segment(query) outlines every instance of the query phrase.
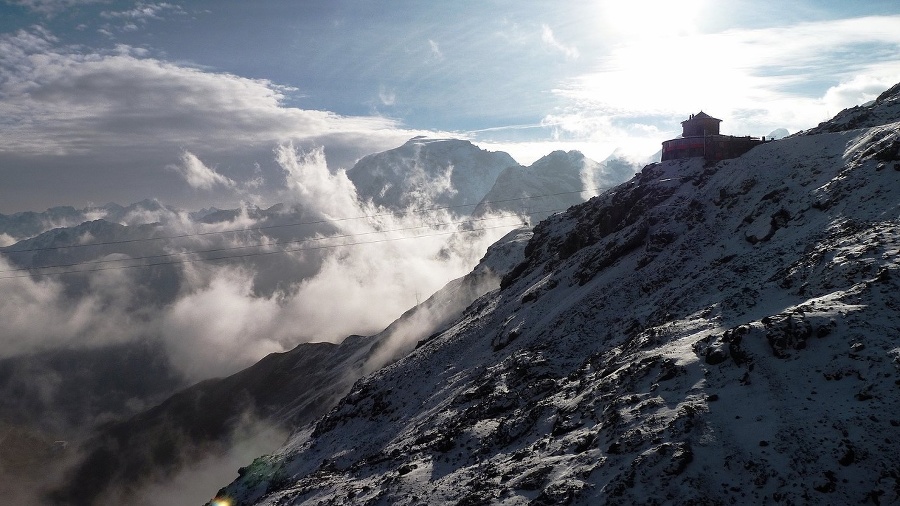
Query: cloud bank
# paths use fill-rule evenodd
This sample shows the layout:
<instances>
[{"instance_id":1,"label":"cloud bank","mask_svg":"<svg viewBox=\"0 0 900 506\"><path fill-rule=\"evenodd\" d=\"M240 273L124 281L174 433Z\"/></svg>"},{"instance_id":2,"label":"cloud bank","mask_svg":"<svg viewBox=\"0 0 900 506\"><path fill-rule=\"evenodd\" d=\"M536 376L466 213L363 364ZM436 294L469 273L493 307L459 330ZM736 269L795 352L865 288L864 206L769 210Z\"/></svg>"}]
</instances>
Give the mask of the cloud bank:
<instances>
[{"instance_id":1,"label":"cloud bank","mask_svg":"<svg viewBox=\"0 0 900 506\"><path fill-rule=\"evenodd\" d=\"M0 162L5 190L1 212L36 210L59 204L85 205L85 200L72 202L73 194L97 201L135 201L162 194L177 204L189 204L195 195L183 187L182 176L195 189L217 189L223 200L234 205L241 196L229 191L252 180L264 182L256 190L263 198L284 184L283 171L271 161L273 147L291 141L303 146L324 146L334 164L347 167L362 155L392 147L415 134L387 117L345 117L327 111L307 110L284 106L287 96L298 91L263 79L251 79L148 57L143 49L119 45L113 50L92 52L62 44L45 29L34 28L0 36L0 116L4 117L0 142ZM200 169L199 159L218 167L218 175Z\"/></svg>"},{"instance_id":2,"label":"cloud bank","mask_svg":"<svg viewBox=\"0 0 900 506\"><path fill-rule=\"evenodd\" d=\"M769 28L732 29L713 33L672 31L628 40L613 47L608 56L598 63L593 70L567 80L553 91L567 103L545 117L544 124L554 126L563 138L593 139L601 143L610 138L631 138L635 146L642 140L647 150L680 132L679 122L688 114L704 110L724 120L723 129L736 134L764 135L778 127L785 127L792 132L815 125L845 108L866 102L900 79L900 62L894 57L900 50L900 16L873 16L867 17L802 23ZM709 65L692 64L698 58ZM818 96L809 93L810 86L818 91Z\"/></svg>"},{"instance_id":3,"label":"cloud bank","mask_svg":"<svg viewBox=\"0 0 900 506\"><path fill-rule=\"evenodd\" d=\"M89 242L114 241L106 247L57 250L29 254L35 264L78 264L65 270L88 270L62 276L30 277L6 260L0 267L0 290L11 295L0 300L2 356L22 355L54 347L83 347L150 339L163 342L173 365L190 380L228 375L273 352L284 351L303 341L338 341L351 334L374 334L450 280L468 272L493 241L520 223L517 219L485 221L469 228L501 227L473 233L448 210L402 213L360 201L344 170L329 170L323 148L303 150L289 143L278 146L274 157L286 180L279 193L287 204L263 211L249 205L194 221L187 213L161 207L128 213L130 227L85 223L70 233ZM196 188L231 184L187 151L178 170ZM168 237L173 239L118 243L122 238ZM148 263L162 264L151 267L127 268Z\"/></svg>"}]
</instances>

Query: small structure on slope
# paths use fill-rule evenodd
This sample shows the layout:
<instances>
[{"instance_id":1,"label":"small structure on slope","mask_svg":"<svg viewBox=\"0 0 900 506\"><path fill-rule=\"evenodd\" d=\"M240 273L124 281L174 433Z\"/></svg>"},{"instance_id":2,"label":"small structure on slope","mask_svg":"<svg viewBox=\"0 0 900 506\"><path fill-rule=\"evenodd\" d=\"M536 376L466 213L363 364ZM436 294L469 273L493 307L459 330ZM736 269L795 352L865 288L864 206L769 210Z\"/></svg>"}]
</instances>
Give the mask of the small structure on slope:
<instances>
[{"instance_id":1,"label":"small structure on slope","mask_svg":"<svg viewBox=\"0 0 900 506\"><path fill-rule=\"evenodd\" d=\"M748 151L756 145L767 142L766 137L759 138L747 136L741 137L720 134L720 124L722 120L713 117L701 111L682 122L683 132L681 137L662 142L661 161L697 157L702 157L709 161L715 161L737 157Z\"/></svg>"}]
</instances>

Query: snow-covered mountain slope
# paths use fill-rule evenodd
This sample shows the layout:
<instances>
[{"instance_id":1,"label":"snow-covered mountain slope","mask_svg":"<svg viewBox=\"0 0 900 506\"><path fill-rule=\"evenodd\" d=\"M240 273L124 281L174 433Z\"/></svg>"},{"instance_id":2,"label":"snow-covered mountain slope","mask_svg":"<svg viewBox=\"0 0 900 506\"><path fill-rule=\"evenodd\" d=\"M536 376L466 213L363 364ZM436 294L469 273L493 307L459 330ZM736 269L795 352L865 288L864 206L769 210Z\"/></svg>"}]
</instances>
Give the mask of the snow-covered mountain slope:
<instances>
[{"instance_id":1,"label":"snow-covered mountain slope","mask_svg":"<svg viewBox=\"0 0 900 506\"><path fill-rule=\"evenodd\" d=\"M493 212L516 213L535 223L555 212L559 212L584 201L591 196L631 178L640 167L636 167L621 159L609 159L609 164L602 164L588 158L578 151L555 151L538 160L528 167L516 166L508 167L498 177L495 183L473 212L473 216L483 216Z\"/></svg>"},{"instance_id":2,"label":"snow-covered mountain slope","mask_svg":"<svg viewBox=\"0 0 900 506\"><path fill-rule=\"evenodd\" d=\"M69 504L95 504L116 496L126 501L129 493L150 482L167 480L194 461L209 457L220 457L236 444L246 445L248 441L271 445L259 452L273 450L281 441L265 441L272 428L290 430L314 421L328 411L360 377L408 353L417 343L445 327L448 322L455 320L470 303L485 293L498 287L501 277L524 258L522 251L531 234L530 230L522 229L512 232L492 246L471 274L449 282L445 287L406 313L379 334L372 336L350 336L340 343L304 343L287 352L271 354L249 368L225 378L207 380L181 391L160 404L126 420L107 424L99 429L81 450L83 457L64 484L52 493L54 502ZM222 481L233 477L233 469L226 469Z\"/></svg>"},{"instance_id":3,"label":"snow-covered mountain slope","mask_svg":"<svg viewBox=\"0 0 900 506\"><path fill-rule=\"evenodd\" d=\"M651 164L630 181L538 225L526 249L526 259L504 278L501 289L481 297L455 322L401 360L358 382L327 416L295 433L284 448L241 469L239 478L218 494L236 504L794 504L900 503L896 442L900 441L900 171L900 114L870 128L797 136L756 147L742 157L713 164L694 159Z\"/></svg>"},{"instance_id":4,"label":"snow-covered mountain slope","mask_svg":"<svg viewBox=\"0 0 900 506\"><path fill-rule=\"evenodd\" d=\"M364 157L347 171L348 178L353 182L361 199L395 210L440 206L453 207L453 212L460 215L469 215L473 210L467 205L475 206L490 189L503 169L517 164L513 158L506 153L485 151L464 140L416 137L397 148Z\"/></svg>"}]
</instances>

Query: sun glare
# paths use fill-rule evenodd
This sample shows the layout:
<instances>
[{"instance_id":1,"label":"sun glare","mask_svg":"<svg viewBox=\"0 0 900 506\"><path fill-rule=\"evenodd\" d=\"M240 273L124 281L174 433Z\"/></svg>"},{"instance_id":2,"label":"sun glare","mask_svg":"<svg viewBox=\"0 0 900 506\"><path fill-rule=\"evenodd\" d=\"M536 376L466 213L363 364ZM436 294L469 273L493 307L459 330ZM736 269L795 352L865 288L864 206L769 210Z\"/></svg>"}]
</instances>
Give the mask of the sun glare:
<instances>
[{"instance_id":1,"label":"sun glare","mask_svg":"<svg viewBox=\"0 0 900 506\"><path fill-rule=\"evenodd\" d=\"M708 0L682 0L678 1L664 0L617 0L601 3L600 14L604 25L610 30L619 34L630 34L637 37L649 37L663 35L688 34L696 32L700 20Z\"/></svg>"},{"instance_id":2,"label":"sun glare","mask_svg":"<svg viewBox=\"0 0 900 506\"><path fill-rule=\"evenodd\" d=\"M232 506L232 502L229 499L220 497L213 500L210 504L210 506Z\"/></svg>"}]
</instances>

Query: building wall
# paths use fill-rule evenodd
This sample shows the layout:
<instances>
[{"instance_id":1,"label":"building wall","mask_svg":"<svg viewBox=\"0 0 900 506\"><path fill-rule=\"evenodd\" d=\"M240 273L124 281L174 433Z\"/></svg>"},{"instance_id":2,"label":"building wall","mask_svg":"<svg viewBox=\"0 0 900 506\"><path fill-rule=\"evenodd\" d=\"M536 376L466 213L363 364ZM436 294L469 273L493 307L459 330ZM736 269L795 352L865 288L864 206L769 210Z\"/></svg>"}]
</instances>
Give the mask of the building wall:
<instances>
[{"instance_id":1,"label":"building wall","mask_svg":"<svg viewBox=\"0 0 900 506\"><path fill-rule=\"evenodd\" d=\"M720 120L713 118L693 118L682 122L683 128L683 137L687 137L709 135L718 135L720 131Z\"/></svg>"},{"instance_id":2,"label":"building wall","mask_svg":"<svg viewBox=\"0 0 900 506\"><path fill-rule=\"evenodd\" d=\"M703 157L707 160L714 161L738 157L757 145L766 142L760 139L751 137L740 137L721 135L709 135L705 136L695 136L669 140L662 143L661 161L697 157Z\"/></svg>"}]
</instances>

